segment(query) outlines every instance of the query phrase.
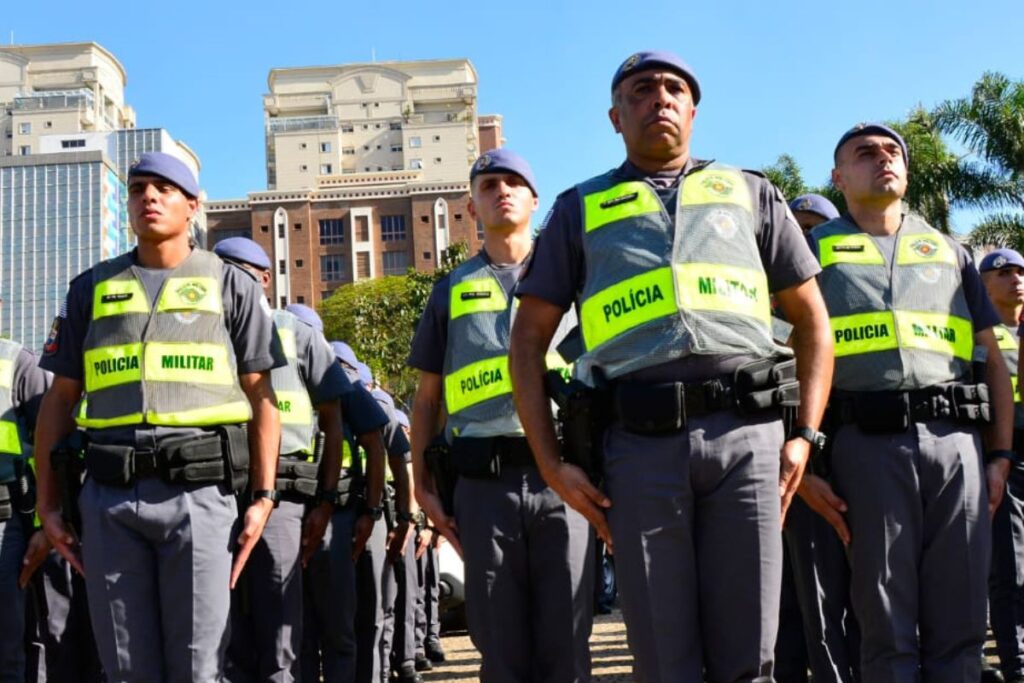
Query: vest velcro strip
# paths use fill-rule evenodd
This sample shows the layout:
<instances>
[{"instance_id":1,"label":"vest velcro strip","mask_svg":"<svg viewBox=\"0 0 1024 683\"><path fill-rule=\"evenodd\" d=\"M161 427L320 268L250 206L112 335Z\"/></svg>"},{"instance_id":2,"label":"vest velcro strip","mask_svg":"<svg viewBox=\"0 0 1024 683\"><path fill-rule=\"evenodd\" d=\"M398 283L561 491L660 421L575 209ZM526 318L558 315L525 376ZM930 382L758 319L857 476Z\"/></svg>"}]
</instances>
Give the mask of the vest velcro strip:
<instances>
[{"instance_id":1,"label":"vest velcro strip","mask_svg":"<svg viewBox=\"0 0 1024 683\"><path fill-rule=\"evenodd\" d=\"M662 267L631 277L600 291L583 301L581 308L581 323L586 349L591 350L629 330L652 320L674 314L677 310L674 293L673 272L672 267Z\"/></svg>"},{"instance_id":2,"label":"vest velcro strip","mask_svg":"<svg viewBox=\"0 0 1024 683\"><path fill-rule=\"evenodd\" d=\"M728 312L750 316L769 323L771 314L767 278L763 272L739 267L704 263L675 264L676 290L679 308Z\"/></svg>"},{"instance_id":3,"label":"vest velcro strip","mask_svg":"<svg viewBox=\"0 0 1024 683\"><path fill-rule=\"evenodd\" d=\"M877 266L884 265L885 261L877 246L868 234L843 234L825 237L818 243L820 264L823 269L836 264L871 265Z\"/></svg>"},{"instance_id":4,"label":"vest velcro strip","mask_svg":"<svg viewBox=\"0 0 1024 683\"><path fill-rule=\"evenodd\" d=\"M447 408L450 413L456 413L480 402L510 393L513 390L508 368L508 355L503 355L469 364L453 372L445 377L445 399Z\"/></svg>"},{"instance_id":5,"label":"vest velcro strip","mask_svg":"<svg viewBox=\"0 0 1024 683\"><path fill-rule=\"evenodd\" d=\"M633 181L618 184L606 190L586 195L584 199L585 211L584 210L585 232L589 232L614 222L650 213L661 213L663 209L662 204L653 191L646 183Z\"/></svg>"},{"instance_id":6,"label":"vest velcro strip","mask_svg":"<svg viewBox=\"0 0 1024 683\"><path fill-rule=\"evenodd\" d=\"M139 281L135 279L111 279L97 283L94 288L93 297L93 313L92 318L96 320L110 316L133 314L146 314L150 312L148 296Z\"/></svg>"},{"instance_id":7,"label":"vest velcro strip","mask_svg":"<svg viewBox=\"0 0 1024 683\"><path fill-rule=\"evenodd\" d=\"M504 311L507 307L507 300L505 294L500 285L494 278L477 278L456 283L451 287L450 302L450 318L454 319L466 315L475 313Z\"/></svg>"}]
</instances>

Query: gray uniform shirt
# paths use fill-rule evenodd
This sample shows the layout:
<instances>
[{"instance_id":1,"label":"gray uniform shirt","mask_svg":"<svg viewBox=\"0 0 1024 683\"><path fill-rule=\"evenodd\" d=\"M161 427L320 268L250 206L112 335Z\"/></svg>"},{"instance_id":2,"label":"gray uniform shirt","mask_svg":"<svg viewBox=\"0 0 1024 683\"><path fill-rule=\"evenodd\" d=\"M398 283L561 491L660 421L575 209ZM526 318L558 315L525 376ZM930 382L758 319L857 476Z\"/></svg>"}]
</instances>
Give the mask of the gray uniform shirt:
<instances>
[{"instance_id":1,"label":"gray uniform shirt","mask_svg":"<svg viewBox=\"0 0 1024 683\"><path fill-rule=\"evenodd\" d=\"M42 398L52 383L52 374L39 367L39 361L36 355L23 347L15 360L13 373L12 402L13 408L25 427L27 434L31 435L35 428L37 415Z\"/></svg>"},{"instance_id":2,"label":"gray uniform shirt","mask_svg":"<svg viewBox=\"0 0 1024 683\"><path fill-rule=\"evenodd\" d=\"M534 296L556 305L565 310L575 303L578 308L586 276L586 265L583 247L583 229L579 193L574 186L558 196L537 238L533 256L516 291L516 296ZM780 192L764 176L745 170L743 174L752 196L757 245L771 291L786 289L812 278L820 271L820 267ZM678 360L629 373L620 379L655 382L697 380L727 373L750 359L744 356L705 356L691 355ZM711 162L690 159L680 173L648 174L627 161L613 172L620 182L638 180L648 183L659 196L670 217L674 219L680 182L685 175L704 167Z\"/></svg>"},{"instance_id":3,"label":"gray uniform shirt","mask_svg":"<svg viewBox=\"0 0 1024 683\"><path fill-rule=\"evenodd\" d=\"M285 366L287 362L272 320L270 308L256 279L240 268L223 267L221 280L224 320L232 342L239 374L262 372ZM90 269L77 276L70 284L65 303L53 325L39 365L57 375L84 382L83 345L92 318L93 282ZM132 445L138 448L153 448L165 438L204 433L203 429L139 425L135 427L119 427L89 430L90 438L99 443ZM135 266L150 299L150 306L154 305L161 286L173 269L151 269Z\"/></svg>"}]
</instances>

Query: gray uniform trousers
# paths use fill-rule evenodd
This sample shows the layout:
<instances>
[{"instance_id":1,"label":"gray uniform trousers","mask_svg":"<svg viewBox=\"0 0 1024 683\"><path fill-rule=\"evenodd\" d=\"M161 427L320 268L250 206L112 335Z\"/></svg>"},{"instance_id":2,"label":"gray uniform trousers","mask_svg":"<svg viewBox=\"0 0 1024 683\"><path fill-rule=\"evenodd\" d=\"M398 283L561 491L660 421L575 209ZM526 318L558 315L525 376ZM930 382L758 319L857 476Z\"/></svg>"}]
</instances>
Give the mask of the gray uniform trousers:
<instances>
[{"instance_id":1,"label":"gray uniform trousers","mask_svg":"<svg viewBox=\"0 0 1024 683\"><path fill-rule=\"evenodd\" d=\"M788 511L783 535L789 554L796 593L802 618L808 661L815 683L851 683L859 679L860 632L850 604L850 572L845 549L838 535L829 523L797 496Z\"/></svg>"},{"instance_id":2,"label":"gray uniform trousers","mask_svg":"<svg viewBox=\"0 0 1024 683\"><path fill-rule=\"evenodd\" d=\"M387 530L385 522L382 518L376 522L366 548L357 561L356 572L357 597L356 624L357 659L356 683L378 683L390 673L381 666L380 648L384 625L383 592L382 581L386 557Z\"/></svg>"},{"instance_id":3,"label":"gray uniform trousers","mask_svg":"<svg viewBox=\"0 0 1024 683\"><path fill-rule=\"evenodd\" d=\"M642 683L697 682L725 683L772 675L782 569L782 546L778 481L784 427L775 412L743 417L728 410L690 419L687 430L659 437L634 435L614 424L605 434L605 477L612 506L607 513L615 548L616 573L629 646L634 658L634 676Z\"/></svg>"},{"instance_id":4,"label":"gray uniform trousers","mask_svg":"<svg viewBox=\"0 0 1024 683\"><path fill-rule=\"evenodd\" d=\"M18 581L31 529L26 529L21 517L16 512L11 518L0 523L0 683L22 683L25 679L25 668L26 662L24 636L25 616L25 591L19 587Z\"/></svg>"},{"instance_id":5,"label":"gray uniform trousers","mask_svg":"<svg viewBox=\"0 0 1024 683\"><path fill-rule=\"evenodd\" d=\"M84 579L55 551L51 551L33 576L28 589L28 611L27 628L31 642L29 646L27 683L100 683L105 680L101 669L89 620L88 605L85 595Z\"/></svg>"},{"instance_id":6,"label":"gray uniform trousers","mask_svg":"<svg viewBox=\"0 0 1024 683\"><path fill-rule=\"evenodd\" d=\"M986 625L987 582L990 556L990 530L980 439L975 428L944 420L913 424L906 433L869 435L853 425L842 426L834 438L832 465L836 492L848 503L847 521L853 538L849 547L852 604L861 628L861 675L864 683L923 682L928 683L976 683L979 679Z\"/></svg>"},{"instance_id":7,"label":"gray uniform trousers","mask_svg":"<svg viewBox=\"0 0 1024 683\"><path fill-rule=\"evenodd\" d=\"M303 586L304 598L304 624L302 654L302 681L318 682L322 676L325 683L351 683L355 680L356 664L356 643L355 620L357 596L355 563L351 559L353 530L356 517L355 505L335 510L320 545L309 561L305 571Z\"/></svg>"},{"instance_id":8,"label":"gray uniform trousers","mask_svg":"<svg viewBox=\"0 0 1024 683\"><path fill-rule=\"evenodd\" d=\"M260 539L256 544L232 595L232 628L229 652L229 669L226 679L232 683L264 682L269 683L290 683L300 679L300 660L303 619L302 573L300 559L302 527L305 504L292 499L281 501L268 520Z\"/></svg>"},{"instance_id":9,"label":"gray uniform trousers","mask_svg":"<svg viewBox=\"0 0 1024 683\"><path fill-rule=\"evenodd\" d=\"M79 499L83 528L82 545L91 620L101 661L110 683L221 681L229 634L230 591L229 586L238 511L234 495L222 484L191 488L166 483L157 478L145 478L126 488L107 487L88 477Z\"/></svg>"},{"instance_id":10,"label":"gray uniform trousers","mask_svg":"<svg viewBox=\"0 0 1024 683\"><path fill-rule=\"evenodd\" d=\"M404 666L414 666L416 647L415 627L417 586L415 550L415 538L410 538L402 558L397 563L385 562L382 580L382 594L384 617L384 625L380 644L382 675L382 681L387 681L392 668L397 670Z\"/></svg>"},{"instance_id":11,"label":"gray uniform trousers","mask_svg":"<svg viewBox=\"0 0 1024 683\"><path fill-rule=\"evenodd\" d=\"M466 613L470 638L481 655L480 679L485 683L525 682L584 683L590 680L591 668L589 644L593 615L593 534L585 518L567 505L547 486L534 467L508 467L495 480L460 477L455 488L454 509L465 560Z\"/></svg>"},{"instance_id":12,"label":"gray uniform trousers","mask_svg":"<svg viewBox=\"0 0 1024 683\"><path fill-rule=\"evenodd\" d=\"M994 517L992 524L992 570L990 578L989 601L990 620L994 634L1002 672L1007 680L1024 675L1024 464L1013 465L1003 500Z\"/></svg>"},{"instance_id":13,"label":"gray uniform trousers","mask_svg":"<svg viewBox=\"0 0 1024 683\"><path fill-rule=\"evenodd\" d=\"M802 617L793 574L791 556L784 537L783 548L783 569L780 602L778 630L774 652L774 678L777 683L808 683L808 668L807 645L805 641Z\"/></svg>"},{"instance_id":14,"label":"gray uniform trousers","mask_svg":"<svg viewBox=\"0 0 1024 683\"><path fill-rule=\"evenodd\" d=\"M439 574L437 570L437 550L433 541L417 561L417 592L415 630L416 636L416 655L423 655L428 647L436 651L441 650L439 612Z\"/></svg>"}]
</instances>

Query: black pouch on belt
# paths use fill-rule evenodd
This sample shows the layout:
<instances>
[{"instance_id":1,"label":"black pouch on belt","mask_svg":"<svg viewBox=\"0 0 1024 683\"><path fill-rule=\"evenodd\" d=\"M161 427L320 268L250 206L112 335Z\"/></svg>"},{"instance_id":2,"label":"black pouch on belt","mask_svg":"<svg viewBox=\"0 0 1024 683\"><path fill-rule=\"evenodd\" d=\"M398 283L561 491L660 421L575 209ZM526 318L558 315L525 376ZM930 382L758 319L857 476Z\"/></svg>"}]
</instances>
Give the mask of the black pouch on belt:
<instances>
[{"instance_id":1,"label":"black pouch on belt","mask_svg":"<svg viewBox=\"0 0 1024 683\"><path fill-rule=\"evenodd\" d=\"M871 392L855 397L853 403L855 421L863 432L876 434L905 432L909 427L909 395L905 392Z\"/></svg>"},{"instance_id":2,"label":"black pouch on belt","mask_svg":"<svg viewBox=\"0 0 1024 683\"><path fill-rule=\"evenodd\" d=\"M469 478L484 479L497 478L500 474L500 463L495 450L495 441L491 438L456 437L450 448L450 454L452 465L458 475Z\"/></svg>"},{"instance_id":3,"label":"black pouch on belt","mask_svg":"<svg viewBox=\"0 0 1024 683\"><path fill-rule=\"evenodd\" d=\"M613 389L613 401L615 414L619 417L625 429L631 433L643 435L656 435L677 432L686 426L685 394L685 384L678 382L654 384L624 382L615 385Z\"/></svg>"},{"instance_id":4,"label":"black pouch on belt","mask_svg":"<svg viewBox=\"0 0 1024 683\"><path fill-rule=\"evenodd\" d=\"M249 450L246 427L241 424L219 425L215 431L220 435L222 444L222 451L227 467L227 473L228 482L234 492L241 492L248 485L249 465Z\"/></svg>"},{"instance_id":5,"label":"black pouch on belt","mask_svg":"<svg viewBox=\"0 0 1024 683\"><path fill-rule=\"evenodd\" d=\"M183 437L161 441L161 451L167 466L167 478L170 483L190 485L219 483L225 481L224 463L221 440L217 434L212 433L208 435Z\"/></svg>"},{"instance_id":6,"label":"black pouch on belt","mask_svg":"<svg viewBox=\"0 0 1024 683\"><path fill-rule=\"evenodd\" d=\"M735 372L733 382L737 409L742 414L751 414L774 407L793 408L798 406L800 402L799 382L796 378L796 362L792 359L781 361L771 358L751 362L739 367Z\"/></svg>"},{"instance_id":7,"label":"black pouch on belt","mask_svg":"<svg viewBox=\"0 0 1024 683\"><path fill-rule=\"evenodd\" d=\"M126 487L130 485L134 479L132 472L132 464L134 448L129 446L90 443L87 448L85 457L87 473L97 481L105 485Z\"/></svg>"},{"instance_id":8,"label":"black pouch on belt","mask_svg":"<svg viewBox=\"0 0 1024 683\"><path fill-rule=\"evenodd\" d=\"M0 522L5 522L13 517L13 506L10 495L8 483L0 483Z\"/></svg>"}]
</instances>

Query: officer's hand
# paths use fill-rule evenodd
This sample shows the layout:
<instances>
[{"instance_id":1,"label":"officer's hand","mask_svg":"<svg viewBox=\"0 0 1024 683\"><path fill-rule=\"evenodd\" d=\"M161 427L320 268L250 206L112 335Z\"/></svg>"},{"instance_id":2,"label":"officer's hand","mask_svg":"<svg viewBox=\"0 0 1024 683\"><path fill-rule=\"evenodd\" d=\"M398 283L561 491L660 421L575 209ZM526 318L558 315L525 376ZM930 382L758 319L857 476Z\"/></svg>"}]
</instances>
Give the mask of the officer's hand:
<instances>
[{"instance_id":1,"label":"officer's hand","mask_svg":"<svg viewBox=\"0 0 1024 683\"><path fill-rule=\"evenodd\" d=\"M785 442L782 448L780 458L779 493L781 500L781 521L784 526L786 514L793 497L796 493L801 481L810 453L810 444L802 438L794 438Z\"/></svg>"},{"instance_id":2,"label":"officer's hand","mask_svg":"<svg viewBox=\"0 0 1024 683\"><path fill-rule=\"evenodd\" d=\"M455 518L446 514L439 496L434 492L423 488L417 487L415 492L416 500L426 515L432 522L437 531L441 534L450 542L461 559L463 552L459 537L458 529Z\"/></svg>"},{"instance_id":3,"label":"officer's hand","mask_svg":"<svg viewBox=\"0 0 1024 683\"><path fill-rule=\"evenodd\" d=\"M1006 484L1011 467L1011 462L1006 458L996 458L986 466L986 476L988 488L988 504L990 517L993 515L1001 503L1006 489Z\"/></svg>"},{"instance_id":4,"label":"officer's hand","mask_svg":"<svg viewBox=\"0 0 1024 683\"><path fill-rule=\"evenodd\" d=\"M798 490L798 494L802 497L809 507L826 519L835 530L844 544L849 545L851 538L851 534L843 516L847 509L847 505L843 499L836 495L828 482L822 478L812 474L805 474Z\"/></svg>"},{"instance_id":5,"label":"officer's hand","mask_svg":"<svg viewBox=\"0 0 1024 683\"><path fill-rule=\"evenodd\" d=\"M393 563L399 562L405 552L409 540L414 530L413 525L408 521L399 521L390 535L386 555L388 560Z\"/></svg>"},{"instance_id":6,"label":"officer's hand","mask_svg":"<svg viewBox=\"0 0 1024 683\"><path fill-rule=\"evenodd\" d=\"M357 560L364 550L374 528L375 520L368 514L361 514L356 519L353 530L352 549L352 559L354 563Z\"/></svg>"},{"instance_id":7,"label":"officer's hand","mask_svg":"<svg viewBox=\"0 0 1024 683\"><path fill-rule=\"evenodd\" d=\"M416 536L416 542L415 559L420 560L433 541L434 535L431 529L427 527L423 527Z\"/></svg>"},{"instance_id":8,"label":"officer's hand","mask_svg":"<svg viewBox=\"0 0 1024 683\"><path fill-rule=\"evenodd\" d=\"M313 508L309 513L304 523L301 543L302 549L301 561L303 568L307 566L308 562L319 546L330 522L335 507L330 503L325 502Z\"/></svg>"},{"instance_id":9,"label":"officer's hand","mask_svg":"<svg viewBox=\"0 0 1024 683\"><path fill-rule=\"evenodd\" d=\"M562 499L586 518L594 527L598 536L605 542L609 552L613 554L613 543L604 510L612 506L610 499L594 486L581 468L565 462L559 462L555 467L542 472L545 481Z\"/></svg>"},{"instance_id":10,"label":"officer's hand","mask_svg":"<svg viewBox=\"0 0 1024 683\"><path fill-rule=\"evenodd\" d=\"M32 576L46 558L52 546L44 532L40 529L33 533L27 545L26 552L24 556L22 569L19 578L19 586L24 590Z\"/></svg>"},{"instance_id":11,"label":"officer's hand","mask_svg":"<svg viewBox=\"0 0 1024 683\"><path fill-rule=\"evenodd\" d=\"M57 550L60 555L65 558L74 569L84 576L84 569L82 561L80 544L73 530L65 521L58 510L44 512L40 510L39 515L42 525L42 529L53 548Z\"/></svg>"},{"instance_id":12,"label":"officer's hand","mask_svg":"<svg viewBox=\"0 0 1024 683\"><path fill-rule=\"evenodd\" d=\"M246 511L241 532L238 537L238 551L232 568L230 580L230 588L234 589L238 579L255 545L260 538L267 521L273 509L273 502L265 498L259 498L251 503Z\"/></svg>"}]
</instances>

